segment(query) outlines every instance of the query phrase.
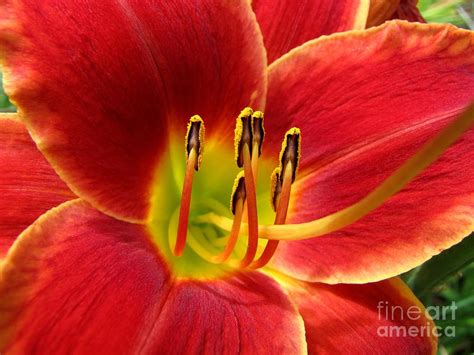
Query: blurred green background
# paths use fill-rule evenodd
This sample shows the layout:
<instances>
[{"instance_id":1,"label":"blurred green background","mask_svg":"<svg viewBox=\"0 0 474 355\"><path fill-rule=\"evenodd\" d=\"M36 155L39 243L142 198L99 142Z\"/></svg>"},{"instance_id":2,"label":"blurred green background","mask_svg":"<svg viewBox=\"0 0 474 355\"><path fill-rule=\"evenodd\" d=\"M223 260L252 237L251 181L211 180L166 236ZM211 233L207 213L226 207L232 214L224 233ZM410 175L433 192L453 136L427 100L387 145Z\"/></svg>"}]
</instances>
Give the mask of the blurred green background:
<instances>
[{"instance_id":1,"label":"blurred green background","mask_svg":"<svg viewBox=\"0 0 474 355\"><path fill-rule=\"evenodd\" d=\"M433 258L417 268L408 272L402 276L422 302L427 306L450 306L454 301L457 307L455 319L439 321L436 324L442 327L455 326L455 337L441 336L440 341L439 354L474 354L474 233L461 243ZM419 8L428 22L439 22L444 23L448 22L474 31L474 0L419 0ZM10 103L3 90L1 71L0 74L0 111L15 111L15 107Z\"/></svg>"}]
</instances>

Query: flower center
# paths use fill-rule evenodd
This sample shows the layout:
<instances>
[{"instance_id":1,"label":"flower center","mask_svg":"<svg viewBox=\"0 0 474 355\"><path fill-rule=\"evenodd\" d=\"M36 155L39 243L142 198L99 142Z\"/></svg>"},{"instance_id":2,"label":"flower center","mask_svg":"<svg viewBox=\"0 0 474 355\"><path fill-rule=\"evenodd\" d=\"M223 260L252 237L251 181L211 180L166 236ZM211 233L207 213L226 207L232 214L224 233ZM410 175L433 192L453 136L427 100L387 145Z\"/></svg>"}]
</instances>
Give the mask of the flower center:
<instances>
[{"instance_id":1,"label":"flower center","mask_svg":"<svg viewBox=\"0 0 474 355\"><path fill-rule=\"evenodd\" d=\"M285 224L291 192L291 186L295 179L299 160L301 135L297 128L293 128L286 133L281 149L279 166L271 173L271 165L260 158L264 139L263 113L246 108L241 112L236 121L234 148L235 160L229 159L233 151L215 140L204 143L204 121L198 116L193 116L189 122L186 136L184 155L182 144L175 144L176 140L172 137L168 156L160 163L153 196L151 218L149 226L155 241L177 276L199 278L220 277L236 268L260 268L266 265L274 254L279 241L269 240L260 240L258 235L259 223ZM208 222L202 217L210 214L232 219L231 229L221 228ZM270 207L277 213L274 219ZM226 208L230 196L230 209ZM272 203L268 203L269 197Z\"/></svg>"}]
</instances>

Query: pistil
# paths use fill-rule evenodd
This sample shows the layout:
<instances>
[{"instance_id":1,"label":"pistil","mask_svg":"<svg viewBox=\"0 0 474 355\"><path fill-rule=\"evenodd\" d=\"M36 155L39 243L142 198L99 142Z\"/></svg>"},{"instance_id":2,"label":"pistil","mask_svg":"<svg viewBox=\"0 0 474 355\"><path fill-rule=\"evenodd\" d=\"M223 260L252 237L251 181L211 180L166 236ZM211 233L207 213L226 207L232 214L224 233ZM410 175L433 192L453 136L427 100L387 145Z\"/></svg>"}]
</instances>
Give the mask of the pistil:
<instances>
[{"instance_id":1,"label":"pistil","mask_svg":"<svg viewBox=\"0 0 474 355\"><path fill-rule=\"evenodd\" d=\"M186 244L188 225L190 207L192 191L192 187L194 172L199 170L201 164L204 139L204 125L202 119L197 114L190 119L188 124L186 138L186 153L187 157L186 162L186 167L181 199L178 227L176 243L173 253L177 256L181 256L184 250Z\"/></svg>"}]
</instances>

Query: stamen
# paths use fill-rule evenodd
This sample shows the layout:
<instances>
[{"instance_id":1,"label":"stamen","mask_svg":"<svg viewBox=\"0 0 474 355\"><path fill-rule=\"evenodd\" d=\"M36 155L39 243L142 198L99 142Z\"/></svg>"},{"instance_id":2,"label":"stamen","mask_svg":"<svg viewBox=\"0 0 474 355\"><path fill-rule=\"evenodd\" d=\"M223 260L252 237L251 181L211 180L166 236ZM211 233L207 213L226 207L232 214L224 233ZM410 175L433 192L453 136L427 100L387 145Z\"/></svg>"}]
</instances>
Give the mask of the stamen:
<instances>
[{"instance_id":1,"label":"stamen","mask_svg":"<svg viewBox=\"0 0 474 355\"><path fill-rule=\"evenodd\" d=\"M187 127L186 140L186 153L187 157L186 162L186 167L182 193L176 243L173 251L174 255L179 256L183 253L186 243L189 216L194 170L198 171L201 164L204 141L204 124L202 119L197 114L190 119Z\"/></svg>"},{"instance_id":2,"label":"stamen","mask_svg":"<svg viewBox=\"0 0 474 355\"><path fill-rule=\"evenodd\" d=\"M276 225L285 224L291 193L291 186L296 177L296 172L299 162L301 151L301 134L299 128L291 128L285 135L280 155L280 167L274 170L272 177L272 205L276 212L274 223ZM278 246L279 240L269 240L260 258L251 265L252 268L260 268L266 265L272 258ZM281 175L281 169L284 169L283 175Z\"/></svg>"},{"instance_id":3,"label":"stamen","mask_svg":"<svg viewBox=\"0 0 474 355\"><path fill-rule=\"evenodd\" d=\"M281 171L284 172L286 171L286 166L289 162L293 162L292 179L292 184L296 178L296 172L299 166L300 157L301 153L301 132L299 128L294 127L286 132L285 137L282 143L282 147L280 153L280 163Z\"/></svg>"},{"instance_id":4,"label":"stamen","mask_svg":"<svg viewBox=\"0 0 474 355\"><path fill-rule=\"evenodd\" d=\"M238 166L244 168L247 203L248 233L248 244L246 253L240 265L243 268L248 266L253 260L256 254L258 243L258 219L256 198L255 183L252 169L251 158L253 142L253 130L251 116L253 112L250 108L245 108L238 117L236 121L235 138L235 150L236 154L235 158Z\"/></svg>"},{"instance_id":5,"label":"stamen","mask_svg":"<svg viewBox=\"0 0 474 355\"><path fill-rule=\"evenodd\" d=\"M244 164L243 153L243 148L246 143L250 150L250 154L252 153L253 141L252 116L253 112L252 109L247 107L240 113L236 121L235 135L234 141L235 155L235 159L238 167L242 168Z\"/></svg>"}]
</instances>

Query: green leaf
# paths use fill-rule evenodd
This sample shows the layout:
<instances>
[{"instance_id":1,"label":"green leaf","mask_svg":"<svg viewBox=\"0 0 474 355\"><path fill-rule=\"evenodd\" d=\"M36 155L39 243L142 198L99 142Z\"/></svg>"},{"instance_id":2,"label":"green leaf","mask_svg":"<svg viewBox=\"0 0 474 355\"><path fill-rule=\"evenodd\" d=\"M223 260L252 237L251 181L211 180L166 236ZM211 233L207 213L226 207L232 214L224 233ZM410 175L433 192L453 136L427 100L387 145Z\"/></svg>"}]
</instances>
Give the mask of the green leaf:
<instances>
[{"instance_id":1,"label":"green leaf","mask_svg":"<svg viewBox=\"0 0 474 355\"><path fill-rule=\"evenodd\" d=\"M468 2L465 0L420 0L418 3L418 7L424 17L429 23L433 22L442 23L450 23L467 28L472 25L472 13L469 12Z\"/></svg>"},{"instance_id":2,"label":"green leaf","mask_svg":"<svg viewBox=\"0 0 474 355\"><path fill-rule=\"evenodd\" d=\"M15 111L15 109L14 105L12 105L5 93L3 87L2 73L0 70L0 112L9 111Z\"/></svg>"},{"instance_id":3,"label":"green leaf","mask_svg":"<svg viewBox=\"0 0 474 355\"><path fill-rule=\"evenodd\" d=\"M427 261L412 274L407 282L418 297L421 298L425 297L431 290L452 275L474 260L474 234L471 234L460 243Z\"/></svg>"}]
</instances>

